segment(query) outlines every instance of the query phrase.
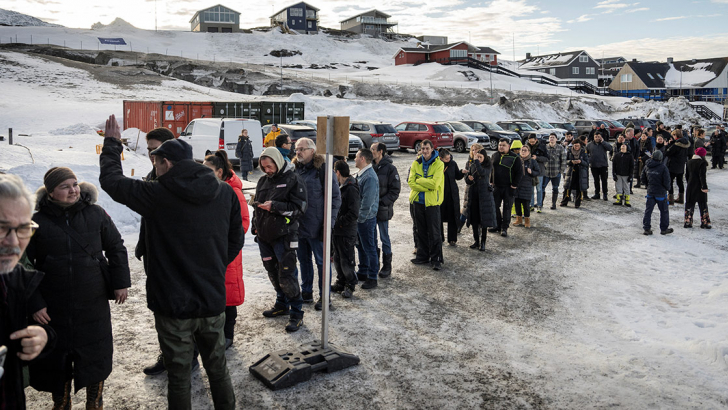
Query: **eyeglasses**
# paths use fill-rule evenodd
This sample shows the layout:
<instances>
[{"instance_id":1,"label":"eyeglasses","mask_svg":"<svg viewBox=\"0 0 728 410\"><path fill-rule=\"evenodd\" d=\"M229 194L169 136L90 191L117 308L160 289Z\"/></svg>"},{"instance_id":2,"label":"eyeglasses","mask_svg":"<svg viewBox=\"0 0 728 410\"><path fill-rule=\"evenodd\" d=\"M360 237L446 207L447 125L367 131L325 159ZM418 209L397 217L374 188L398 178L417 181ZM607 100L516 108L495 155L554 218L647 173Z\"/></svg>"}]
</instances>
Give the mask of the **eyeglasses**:
<instances>
[{"instance_id":1,"label":"eyeglasses","mask_svg":"<svg viewBox=\"0 0 728 410\"><path fill-rule=\"evenodd\" d=\"M20 239L27 239L33 236L39 225L32 221L30 223L21 225L20 226L12 227L5 225L0 225L0 239L6 238L13 229L16 233L16 236Z\"/></svg>"},{"instance_id":2,"label":"eyeglasses","mask_svg":"<svg viewBox=\"0 0 728 410\"><path fill-rule=\"evenodd\" d=\"M311 150L314 148L297 148L296 150L295 148L295 152L303 152L307 150Z\"/></svg>"}]
</instances>

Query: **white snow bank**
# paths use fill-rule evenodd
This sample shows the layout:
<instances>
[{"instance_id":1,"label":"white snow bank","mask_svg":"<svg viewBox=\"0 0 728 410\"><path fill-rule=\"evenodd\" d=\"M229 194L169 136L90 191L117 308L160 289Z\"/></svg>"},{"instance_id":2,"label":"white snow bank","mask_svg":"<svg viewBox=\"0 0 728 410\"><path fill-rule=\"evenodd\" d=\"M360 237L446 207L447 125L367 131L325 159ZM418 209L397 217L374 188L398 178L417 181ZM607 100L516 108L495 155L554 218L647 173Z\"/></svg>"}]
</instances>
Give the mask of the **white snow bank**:
<instances>
[{"instance_id":1,"label":"white snow bank","mask_svg":"<svg viewBox=\"0 0 728 410\"><path fill-rule=\"evenodd\" d=\"M711 81L717 77L717 74L709 69L713 63L704 63L689 64L685 65L693 70L687 72L684 68L682 72L675 68L673 64L670 64L670 67L665 76L665 84L668 88L689 87L701 87L706 83Z\"/></svg>"},{"instance_id":2,"label":"white snow bank","mask_svg":"<svg viewBox=\"0 0 728 410\"><path fill-rule=\"evenodd\" d=\"M53 130L49 131L49 134L54 135L71 135L88 134L92 134L96 133L96 129L86 124L79 123L77 124L71 125L67 127Z\"/></svg>"}]
</instances>

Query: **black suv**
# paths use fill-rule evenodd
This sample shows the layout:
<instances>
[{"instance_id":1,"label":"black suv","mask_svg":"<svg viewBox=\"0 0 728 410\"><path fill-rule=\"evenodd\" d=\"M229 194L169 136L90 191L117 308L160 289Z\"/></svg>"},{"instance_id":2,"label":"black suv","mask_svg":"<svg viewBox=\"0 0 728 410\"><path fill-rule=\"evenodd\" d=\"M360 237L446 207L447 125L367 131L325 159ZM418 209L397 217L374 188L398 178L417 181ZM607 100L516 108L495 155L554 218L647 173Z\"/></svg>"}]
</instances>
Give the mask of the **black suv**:
<instances>
[{"instance_id":1,"label":"black suv","mask_svg":"<svg viewBox=\"0 0 728 410\"><path fill-rule=\"evenodd\" d=\"M656 131L656 126L657 120L642 118L625 118L617 120L626 126L631 122L636 128L638 127L643 130L647 128L651 128Z\"/></svg>"},{"instance_id":2,"label":"black suv","mask_svg":"<svg viewBox=\"0 0 728 410\"><path fill-rule=\"evenodd\" d=\"M525 142L531 135L535 135L538 140L543 141L547 141L550 133L542 130L536 130L532 128L529 124L523 121L500 121L496 123L506 130L512 131L518 133L522 142Z\"/></svg>"},{"instance_id":3,"label":"black suv","mask_svg":"<svg viewBox=\"0 0 728 410\"><path fill-rule=\"evenodd\" d=\"M488 148L492 150L497 150L498 143L501 138L509 139L509 143L516 139L520 139L520 135L515 132L505 130L495 123L487 121L483 121L461 120L460 122L465 124L472 128L474 131L487 134L489 138L489 144Z\"/></svg>"}]
</instances>

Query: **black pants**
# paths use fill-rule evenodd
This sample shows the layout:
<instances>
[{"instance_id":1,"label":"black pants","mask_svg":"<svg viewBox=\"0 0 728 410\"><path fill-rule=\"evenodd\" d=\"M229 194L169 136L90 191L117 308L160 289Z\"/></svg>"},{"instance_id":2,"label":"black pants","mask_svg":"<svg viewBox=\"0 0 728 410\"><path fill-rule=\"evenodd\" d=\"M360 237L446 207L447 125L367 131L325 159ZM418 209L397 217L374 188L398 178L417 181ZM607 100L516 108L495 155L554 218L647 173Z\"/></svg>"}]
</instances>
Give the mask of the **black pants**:
<instances>
[{"instance_id":1,"label":"black pants","mask_svg":"<svg viewBox=\"0 0 728 410\"><path fill-rule=\"evenodd\" d=\"M352 237L340 236L335 236L332 243L333 249L334 266L337 273L336 282L341 284L350 286L353 288L357 282L357 278L355 274L355 269L356 263L355 254L356 236Z\"/></svg>"},{"instance_id":2,"label":"black pants","mask_svg":"<svg viewBox=\"0 0 728 410\"><path fill-rule=\"evenodd\" d=\"M530 200L526 200L518 198L515 198L515 205L516 215L519 216L530 217ZM522 213L521 208L523 208L523 212Z\"/></svg>"},{"instance_id":3,"label":"black pants","mask_svg":"<svg viewBox=\"0 0 728 410\"><path fill-rule=\"evenodd\" d=\"M601 192L605 195L607 195L608 189L608 167L604 167L596 168L592 167L591 170L594 180L595 191L595 195L598 195L600 191L600 184L601 186Z\"/></svg>"},{"instance_id":4,"label":"black pants","mask_svg":"<svg viewBox=\"0 0 728 410\"><path fill-rule=\"evenodd\" d=\"M510 221L510 211L513 204L513 190L509 186L501 187L496 186L493 192L496 209L497 228L504 230L508 229Z\"/></svg>"},{"instance_id":5,"label":"black pants","mask_svg":"<svg viewBox=\"0 0 728 410\"><path fill-rule=\"evenodd\" d=\"M677 179L677 183L679 194L683 194L685 189L684 187L683 176L685 174L677 174L670 172L671 183L669 191L669 194L672 195L674 194L673 181L674 183Z\"/></svg>"},{"instance_id":6,"label":"black pants","mask_svg":"<svg viewBox=\"0 0 728 410\"><path fill-rule=\"evenodd\" d=\"M425 260L431 262L443 262L441 234L441 221L440 206L425 206L424 204L414 203L414 210L415 222L417 233L417 251L416 258L419 260Z\"/></svg>"},{"instance_id":7,"label":"black pants","mask_svg":"<svg viewBox=\"0 0 728 410\"><path fill-rule=\"evenodd\" d=\"M416 249L418 246L418 237L416 220L415 213L415 205L411 203L409 206L410 212L411 217L413 222L412 226L413 234L414 245Z\"/></svg>"},{"instance_id":8,"label":"black pants","mask_svg":"<svg viewBox=\"0 0 728 410\"><path fill-rule=\"evenodd\" d=\"M442 221L441 224L442 240L445 241L445 233L444 224L447 223L447 242L457 242L457 238L458 222L456 221Z\"/></svg>"},{"instance_id":9,"label":"black pants","mask_svg":"<svg viewBox=\"0 0 728 410\"><path fill-rule=\"evenodd\" d=\"M234 328L236 323L237 313L237 306L226 306L225 312L225 316L224 333L226 339L233 339L234 333Z\"/></svg>"},{"instance_id":10,"label":"black pants","mask_svg":"<svg viewBox=\"0 0 728 410\"><path fill-rule=\"evenodd\" d=\"M712 162L712 166L713 168L718 167L722 169L724 165L725 161L725 151L723 150L713 149L711 153L712 157L711 162Z\"/></svg>"}]
</instances>

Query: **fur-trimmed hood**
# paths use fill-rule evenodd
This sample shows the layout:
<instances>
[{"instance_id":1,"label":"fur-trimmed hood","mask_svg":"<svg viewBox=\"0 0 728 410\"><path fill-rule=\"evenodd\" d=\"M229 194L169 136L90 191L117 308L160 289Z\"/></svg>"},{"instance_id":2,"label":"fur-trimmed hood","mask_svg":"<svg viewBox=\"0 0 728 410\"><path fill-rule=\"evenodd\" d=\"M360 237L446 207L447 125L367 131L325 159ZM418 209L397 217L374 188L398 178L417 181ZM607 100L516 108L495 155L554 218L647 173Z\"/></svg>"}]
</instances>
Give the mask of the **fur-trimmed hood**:
<instances>
[{"instance_id":1,"label":"fur-trimmed hood","mask_svg":"<svg viewBox=\"0 0 728 410\"><path fill-rule=\"evenodd\" d=\"M79 182L80 194L79 202L83 201L88 204L95 204L98 199L98 190L94 184L87 182ZM36 210L39 210L46 203L50 203L51 199L48 194L47 190L45 186L41 186L36 192Z\"/></svg>"},{"instance_id":2,"label":"fur-trimmed hood","mask_svg":"<svg viewBox=\"0 0 728 410\"><path fill-rule=\"evenodd\" d=\"M300 164L300 162L296 156L292 161L292 163L296 165L296 167L304 167L310 165L317 169L321 168L325 161L325 159L323 155L318 154L314 154L314 156L312 160L309 164L303 165L305 164Z\"/></svg>"}]
</instances>

